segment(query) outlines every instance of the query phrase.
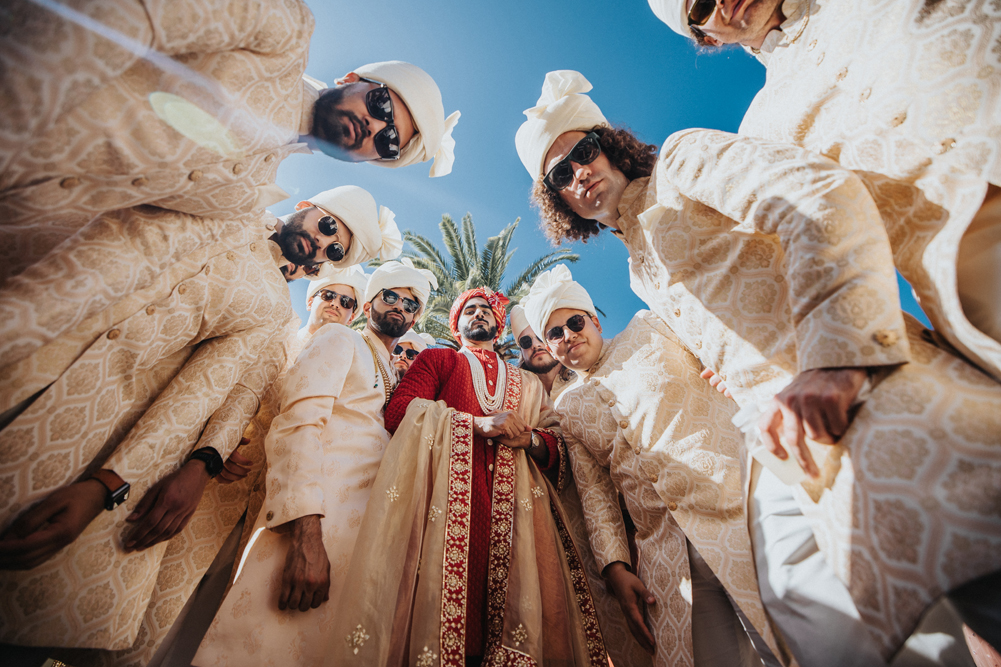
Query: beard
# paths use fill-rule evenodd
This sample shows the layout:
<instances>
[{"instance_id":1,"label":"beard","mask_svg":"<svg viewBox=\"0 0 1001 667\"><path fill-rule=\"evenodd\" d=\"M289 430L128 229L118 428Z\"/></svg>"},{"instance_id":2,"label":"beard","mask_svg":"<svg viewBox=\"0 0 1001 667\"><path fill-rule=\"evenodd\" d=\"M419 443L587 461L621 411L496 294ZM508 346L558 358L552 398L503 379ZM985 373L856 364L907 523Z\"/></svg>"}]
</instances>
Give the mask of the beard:
<instances>
[{"instance_id":1,"label":"beard","mask_svg":"<svg viewBox=\"0 0 1001 667\"><path fill-rule=\"evenodd\" d=\"M278 234L277 242L285 258L294 264L302 266L314 264L318 248L311 236L303 230L303 222L308 210L304 209L293 213L284 224ZM305 253L300 249L301 245L307 249Z\"/></svg>"},{"instance_id":2,"label":"beard","mask_svg":"<svg viewBox=\"0 0 1001 667\"><path fill-rule=\"evenodd\" d=\"M338 108L345 91L345 86L337 86L326 91L315 103L311 135L320 141L321 150L336 159L351 160L346 152L360 149L364 140L368 135L368 127L352 112ZM345 130L349 125L353 126L355 133L354 140L348 145L348 135Z\"/></svg>"},{"instance_id":3,"label":"beard","mask_svg":"<svg viewBox=\"0 0 1001 667\"><path fill-rule=\"evenodd\" d=\"M460 333L466 340L478 342L492 341L496 336L498 326L494 325L479 327L472 327L476 320L460 328Z\"/></svg>"},{"instance_id":4,"label":"beard","mask_svg":"<svg viewBox=\"0 0 1001 667\"><path fill-rule=\"evenodd\" d=\"M404 335L410 328L412 323L406 321L405 315L403 321L397 321L389 318L390 313L394 313L402 314L397 311L392 310L384 312L379 312L373 307L370 312L370 319L372 327L378 333L394 338L398 338Z\"/></svg>"},{"instance_id":5,"label":"beard","mask_svg":"<svg viewBox=\"0 0 1001 667\"><path fill-rule=\"evenodd\" d=\"M549 361L543 361L537 364L530 360L523 358L521 365L523 369L538 375L543 375L549 372L558 365L558 361L550 355L549 357Z\"/></svg>"}]
</instances>

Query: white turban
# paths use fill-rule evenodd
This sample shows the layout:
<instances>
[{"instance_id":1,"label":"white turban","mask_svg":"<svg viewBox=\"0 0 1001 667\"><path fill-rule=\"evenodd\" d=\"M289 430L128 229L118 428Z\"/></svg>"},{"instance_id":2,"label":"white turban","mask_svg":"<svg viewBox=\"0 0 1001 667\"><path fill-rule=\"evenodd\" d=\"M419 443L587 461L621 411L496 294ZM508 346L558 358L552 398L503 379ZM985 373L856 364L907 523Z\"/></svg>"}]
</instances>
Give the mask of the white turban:
<instances>
[{"instance_id":1,"label":"white turban","mask_svg":"<svg viewBox=\"0 0 1001 667\"><path fill-rule=\"evenodd\" d=\"M415 127L418 132L402 150L399 160L375 160L372 164L393 168L406 166L418 162L434 160L430 173L431 177L445 176L451 172L454 159L454 141L452 132L461 114L457 110L445 119L440 90L432 77L419 67L402 61L389 61L364 65L353 70L359 76L385 84L402 98L410 111Z\"/></svg>"},{"instance_id":2,"label":"white turban","mask_svg":"<svg viewBox=\"0 0 1001 667\"><path fill-rule=\"evenodd\" d=\"M530 326L525 313L526 312L523 304L527 301L523 299L522 304L514 306L511 310L509 314L512 335L516 336L525 329L530 327Z\"/></svg>"},{"instance_id":3,"label":"white turban","mask_svg":"<svg viewBox=\"0 0 1001 667\"><path fill-rule=\"evenodd\" d=\"M663 22L669 26L672 30L680 35L690 38L692 37L688 24L687 0L649 0L649 4L655 15Z\"/></svg>"},{"instance_id":4,"label":"white turban","mask_svg":"<svg viewBox=\"0 0 1001 667\"><path fill-rule=\"evenodd\" d=\"M578 283L573 280L570 270L566 266L561 264L539 275L533 284L527 299L523 303L529 324L540 337L544 336L545 327L552 313L557 309L564 308L584 311L593 316L596 312L592 301L587 291Z\"/></svg>"},{"instance_id":5,"label":"white turban","mask_svg":"<svg viewBox=\"0 0 1001 667\"><path fill-rule=\"evenodd\" d=\"M360 307L366 291L369 277L364 271L360 265L355 265L345 269L336 269L329 262L322 264L317 276L307 276L310 281L307 289L306 302L321 289L336 284L346 285L352 288L354 292L352 296L357 301L355 311Z\"/></svg>"},{"instance_id":6,"label":"white turban","mask_svg":"<svg viewBox=\"0 0 1001 667\"><path fill-rule=\"evenodd\" d=\"M395 222L395 214L385 206L377 206L373 196L361 187L348 185L328 190L306 200L308 202L339 218L349 229L352 234L352 238L344 258L338 262L329 262L336 268L344 268L366 262L377 257L383 260L394 259L400 255L403 247L402 236Z\"/></svg>"},{"instance_id":7,"label":"white turban","mask_svg":"<svg viewBox=\"0 0 1001 667\"><path fill-rule=\"evenodd\" d=\"M423 309L426 304L432 289L437 289L438 285L436 278L430 270L415 268L409 257L402 260L387 262L378 267L370 277L364 300L365 303L371 302L382 290L397 288L409 288Z\"/></svg>"},{"instance_id":8,"label":"white turban","mask_svg":"<svg viewBox=\"0 0 1001 667\"><path fill-rule=\"evenodd\" d=\"M399 338L398 343L408 343L412 345L414 349L420 352L428 348L428 346L436 343L434 337L426 333L418 333L410 329L403 336Z\"/></svg>"},{"instance_id":9,"label":"white turban","mask_svg":"<svg viewBox=\"0 0 1001 667\"><path fill-rule=\"evenodd\" d=\"M581 73L571 70L556 70L546 75L541 94L536 106L525 111L527 118L516 133L516 146L520 158L534 181L544 177L544 165L546 155L558 137L569 131L589 131L598 126L608 126L607 122L599 107L585 94L593 87Z\"/></svg>"}]
</instances>

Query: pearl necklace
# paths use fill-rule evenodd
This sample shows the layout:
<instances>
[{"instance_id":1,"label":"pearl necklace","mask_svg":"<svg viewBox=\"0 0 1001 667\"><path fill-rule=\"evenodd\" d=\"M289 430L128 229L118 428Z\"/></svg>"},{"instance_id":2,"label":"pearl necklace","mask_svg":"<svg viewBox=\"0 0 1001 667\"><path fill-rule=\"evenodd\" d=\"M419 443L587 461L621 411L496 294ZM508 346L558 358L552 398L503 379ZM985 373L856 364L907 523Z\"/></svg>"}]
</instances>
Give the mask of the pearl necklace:
<instances>
[{"instance_id":1,"label":"pearl necklace","mask_svg":"<svg viewBox=\"0 0 1001 667\"><path fill-rule=\"evenodd\" d=\"M507 378L506 363L497 354L498 370L496 387L493 395L488 391L486 381L485 372L483 366L477 357L464 346L461 351L470 367L473 381L473 388L482 411L486 415L497 413L502 407L506 391Z\"/></svg>"}]
</instances>

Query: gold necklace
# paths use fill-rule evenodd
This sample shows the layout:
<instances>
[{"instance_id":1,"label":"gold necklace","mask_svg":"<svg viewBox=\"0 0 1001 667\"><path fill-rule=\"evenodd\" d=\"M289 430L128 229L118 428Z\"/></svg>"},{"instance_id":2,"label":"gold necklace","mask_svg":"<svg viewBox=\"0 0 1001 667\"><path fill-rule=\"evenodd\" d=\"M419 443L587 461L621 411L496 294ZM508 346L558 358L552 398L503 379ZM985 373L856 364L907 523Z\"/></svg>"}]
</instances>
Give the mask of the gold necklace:
<instances>
[{"instance_id":1,"label":"gold necklace","mask_svg":"<svg viewBox=\"0 0 1001 667\"><path fill-rule=\"evenodd\" d=\"M375 370L375 381L372 388L377 387L380 374L384 383L385 400L383 408L387 406L393 391L391 388L389 377L383 366L381 359L374 346L367 336L363 335L362 336L372 353Z\"/></svg>"}]
</instances>

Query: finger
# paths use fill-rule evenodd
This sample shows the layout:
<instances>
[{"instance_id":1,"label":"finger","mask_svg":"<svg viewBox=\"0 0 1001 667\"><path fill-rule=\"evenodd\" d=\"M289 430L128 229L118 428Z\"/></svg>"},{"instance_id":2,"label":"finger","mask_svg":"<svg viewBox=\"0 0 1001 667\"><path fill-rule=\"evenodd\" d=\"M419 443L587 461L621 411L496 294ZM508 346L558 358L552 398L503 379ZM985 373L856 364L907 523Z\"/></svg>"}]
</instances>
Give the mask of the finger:
<instances>
[{"instance_id":1,"label":"finger","mask_svg":"<svg viewBox=\"0 0 1001 667\"><path fill-rule=\"evenodd\" d=\"M126 521L137 521L148 512L152 509L159 495L162 484L158 481L144 495L131 514L127 517Z\"/></svg>"},{"instance_id":2,"label":"finger","mask_svg":"<svg viewBox=\"0 0 1001 667\"><path fill-rule=\"evenodd\" d=\"M24 538L34 533L54 516L64 509L64 505L56 500L49 496L23 514L5 531L4 535L13 535L19 538Z\"/></svg>"},{"instance_id":3,"label":"finger","mask_svg":"<svg viewBox=\"0 0 1001 667\"><path fill-rule=\"evenodd\" d=\"M732 393L728 387L726 389L725 387L723 393L725 397L733 399Z\"/></svg>"},{"instance_id":4,"label":"finger","mask_svg":"<svg viewBox=\"0 0 1001 667\"><path fill-rule=\"evenodd\" d=\"M279 594L278 605L279 609L283 611L287 609L289 600L292 590L292 583L286 565L286 569L283 574L281 586Z\"/></svg>"},{"instance_id":5,"label":"finger","mask_svg":"<svg viewBox=\"0 0 1001 667\"><path fill-rule=\"evenodd\" d=\"M171 539L182 530L187 521L191 517L183 515L177 515L173 520L155 539L149 540L146 549L160 543Z\"/></svg>"},{"instance_id":6,"label":"finger","mask_svg":"<svg viewBox=\"0 0 1001 667\"><path fill-rule=\"evenodd\" d=\"M714 371L706 366L700 374L700 377L704 379L708 379L715 375Z\"/></svg>"},{"instance_id":7,"label":"finger","mask_svg":"<svg viewBox=\"0 0 1001 667\"><path fill-rule=\"evenodd\" d=\"M637 640L646 651L650 653L654 653L654 640L652 635L646 626L641 606L636 603L631 603L628 616L632 632Z\"/></svg>"},{"instance_id":8,"label":"finger","mask_svg":"<svg viewBox=\"0 0 1001 667\"><path fill-rule=\"evenodd\" d=\"M718 375L713 375L709 380L710 386L715 388L719 386L723 379Z\"/></svg>"},{"instance_id":9,"label":"finger","mask_svg":"<svg viewBox=\"0 0 1001 667\"><path fill-rule=\"evenodd\" d=\"M164 529L172 520L174 517L158 504L158 506L142 520L133 530L125 544L126 550L139 549L143 549L150 545L150 540L155 540Z\"/></svg>"},{"instance_id":10,"label":"finger","mask_svg":"<svg viewBox=\"0 0 1001 667\"><path fill-rule=\"evenodd\" d=\"M786 444L791 449L795 459L806 474L815 478L820 475L806 445L804 428L796 411L789 407L781 405L782 416L783 420L782 427L782 436Z\"/></svg>"},{"instance_id":11,"label":"finger","mask_svg":"<svg viewBox=\"0 0 1001 667\"><path fill-rule=\"evenodd\" d=\"M327 599L327 595L328 587L324 587L320 586L313 594L310 606L310 608L316 609Z\"/></svg>"},{"instance_id":12,"label":"finger","mask_svg":"<svg viewBox=\"0 0 1001 667\"><path fill-rule=\"evenodd\" d=\"M298 599L300 603L296 606L300 612L305 612L309 610L312 602L313 593L311 588L304 587L300 587L301 593Z\"/></svg>"},{"instance_id":13,"label":"finger","mask_svg":"<svg viewBox=\"0 0 1001 667\"><path fill-rule=\"evenodd\" d=\"M224 484L232 483L238 481L244 477L230 474L225 468L217 475L216 480L219 483L226 483Z\"/></svg>"},{"instance_id":14,"label":"finger","mask_svg":"<svg viewBox=\"0 0 1001 667\"><path fill-rule=\"evenodd\" d=\"M843 400L837 400L827 405L823 413L826 430L830 437L830 441L818 440L818 442L825 442L825 444L834 444L843 436L849 425L849 419L848 410L851 405L846 405L847 401ZM843 399L843 396L838 398Z\"/></svg>"},{"instance_id":15,"label":"finger","mask_svg":"<svg viewBox=\"0 0 1001 667\"><path fill-rule=\"evenodd\" d=\"M808 400L801 400L796 403L797 411L802 423L806 436L815 441L828 443L833 442L830 438L824 419L824 414L827 407L825 403L827 399L815 397Z\"/></svg>"},{"instance_id":16,"label":"finger","mask_svg":"<svg viewBox=\"0 0 1001 667\"><path fill-rule=\"evenodd\" d=\"M248 468L253 465L253 461L250 459L240 454L239 451L233 451L229 457L227 462L232 462L237 464Z\"/></svg>"},{"instance_id":17,"label":"finger","mask_svg":"<svg viewBox=\"0 0 1001 667\"><path fill-rule=\"evenodd\" d=\"M24 569L18 565L36 557L41 552L45 551L58 539L60 532L58 528L53 526L40 531L35 532L24 538L6 539L0 540L0 569Z\"/></svg>"},{"instance_id":18,"label":"finger","mask_svg":"<svg viewBox=\"0 0 1001 667\"><path fill-rule=\"evenodd\" d=\"M782 421L782 413L778 401L773 399L759 420L758 424L761 438L763 443L769 451L781 460L787 459L788 454L780 443L778 436L778 429Z\"/></svg>"}]
</instances>

